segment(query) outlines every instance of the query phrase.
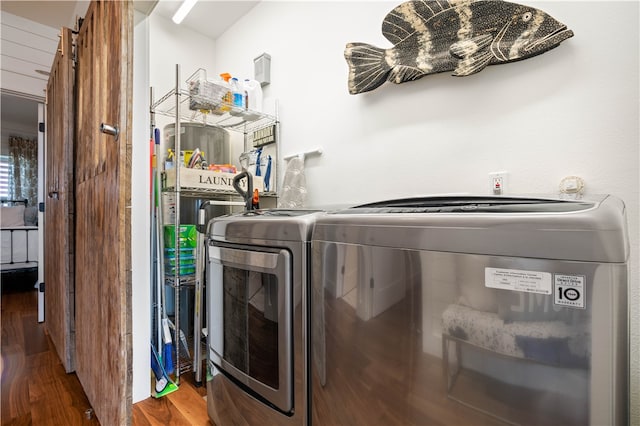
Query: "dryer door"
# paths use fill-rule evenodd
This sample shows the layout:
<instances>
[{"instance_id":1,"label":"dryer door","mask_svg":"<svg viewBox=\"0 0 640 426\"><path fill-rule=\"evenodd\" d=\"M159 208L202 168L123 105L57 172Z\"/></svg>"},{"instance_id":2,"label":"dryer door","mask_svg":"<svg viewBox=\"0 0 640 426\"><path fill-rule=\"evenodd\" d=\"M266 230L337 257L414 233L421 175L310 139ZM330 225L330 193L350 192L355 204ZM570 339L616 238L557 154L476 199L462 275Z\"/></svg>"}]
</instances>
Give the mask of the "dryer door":
<instances>
[{"instance_id":1,"label":"dryer door","mask_svg":"<svg viewBox=\"0 0 640 426\"><path fill-rule=\"evenodd\" d=\"M267 403L287 414L293 409L292 385L292 362L291 255L286 249L245 246L219 246L209 245L208 307L210 332L209 337L210 359L221 371Z\"/></svg>"}]
</instances>

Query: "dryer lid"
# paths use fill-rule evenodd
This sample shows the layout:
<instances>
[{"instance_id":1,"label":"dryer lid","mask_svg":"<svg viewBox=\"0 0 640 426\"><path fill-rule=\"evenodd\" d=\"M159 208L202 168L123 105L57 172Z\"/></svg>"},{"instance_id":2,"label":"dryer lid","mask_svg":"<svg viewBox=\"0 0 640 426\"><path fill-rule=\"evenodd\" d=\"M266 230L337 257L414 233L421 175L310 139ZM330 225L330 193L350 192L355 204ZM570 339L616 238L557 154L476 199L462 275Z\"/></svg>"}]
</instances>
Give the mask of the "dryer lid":
<instances>
[{"instance_id":1,"label":"dryer lid","mask_svg":"<svg viewBox=\"0 0 640 426\"><path fill-rule=\"evenodd\" d=\"M208 237L220 241L240 242L247 244L253 243L260 244L265 240L272 241L306 242L310 241L312 228L316 217L323 212L318 210L275 209L267 209L263 210L256 210L230 215L213 218L208 225Z\"/></svg>"},{"instance_id":2,"label":"dryer lid","mask_svg":"<svg viewBox=\"0 0 640 426\"><path fill-rule=\"evenodd\" d=\"M312 240L393 248L552 259L603 262L626 262L630 253L624 202L612 196L600 196L581 201L558 200L550 198L465 196L461 197L429 197L389 201L367 204L326 214L316 221Z\"/></svg>"},{"instance_id":3,"label":"dryer lid","mask_svg":"<svg viewBox=\"0 0 640 426\"><path fill-rule=\"evenodd\" d=\"M495 213L556 212L566 212L586 210L595 206L598 201L566 200L559 199L524 197L467 196L437 196L433 197L424 197L389 200L365 204L339 211L339 213L355 214L366 213Z\"/></svg>"}]
</instances>

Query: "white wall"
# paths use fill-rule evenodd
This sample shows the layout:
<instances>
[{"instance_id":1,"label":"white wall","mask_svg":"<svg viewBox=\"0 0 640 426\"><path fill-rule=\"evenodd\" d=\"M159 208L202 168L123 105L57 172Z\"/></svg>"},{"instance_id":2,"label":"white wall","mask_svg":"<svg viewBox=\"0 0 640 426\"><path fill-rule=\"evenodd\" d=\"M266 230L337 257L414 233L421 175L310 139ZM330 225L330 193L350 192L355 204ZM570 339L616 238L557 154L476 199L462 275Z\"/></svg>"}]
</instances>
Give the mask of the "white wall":
<instances>
[{"instance_id":1,"label":"white wall","mask_svg":"<svg viewBox=\"0 0 640 426\"><path fill-rule=\"evenodd\" d=\"M131 250L132 272L132 339L133 343L132 378L132 401L135 403L150 396L150 358L151 314L152 306L150 294L150 211L151 206L149 192L150 183L149 176L149 157L150 153L149 142L150 135L149 128L150 119L149 110L149 21L141 13L136 11L134 32L133 95L133 104L132 153L131 198Z\"/></svg>"},{"instance_id":2,"label":"white wall","mask_svg":"<svg viewBox=\"0 0 640 426\"><path fill-rule=\"evenodd\" d=\"M217 40L215 63L248 76L253 76L253 58L264 52L272 54L271 85L265 88L265 96L280 99L281 153L288 154L322 146L323 155L307 158L306 172L310 206L338 205L425 194L463 192L488 193L488 172L504 170L510 172L508 193L556 193L562 177L578 174L586 181L586 194L610 193L626 202L631 242L630 271L632 424L640 424L639 346L640 310L638 261L639 245L639 8L637 2L529 2L573 28L575 36L546 54L519 62L490 67L471 77L455 78L445 74L428 76L415 82L396 85L388 83L372 92L354 96L347 94L347 66L342 53L347 42L362 41L382 47L392 47L379 30L384 16L400 2L292 2L270 1L261 3Z\"/></svg>"},{"instance_id":3,"label":"white wall","mask_svg":"<svg viewBox=\"0 0 640 426\"><path fill-rule=\"evenodd\" d=\"M214 55L215 41L201 34L179 25L174 24L171 20L152 13L150 17L150 83L154 90L154 96L156 100L171 90L175 87L175 65L180 64L182 73L181 80L182 88L186 89L186 79L200 67L210 72L215 69ZM209 78L215 77L208 74Z\"/></svg>"},{"instance_id":4,"label":"white wall","mask_svg":"<svg viewBox=\"0 0 640 426\"><path fill-rule=\"evenodd\" d=\"M32 126L27 126L21 123L11 122L2 122L0 133L0 143L2 154L8 153L9 145L8 140L10 136L19 136L30 139L36 139L38 134L38 125L37 116L35 114ZM10 105L4 105L3 103L2 108L10 108Z\"/></svg>"},{"instance_id":5,"label":"white wall","mask_svg":"<svg viewBox=\"0 0 640 426\"><path fill-rule=\"evenodd\" d=\"M180 84L182 89L187 89L186 80L201 67L207 71L207 78L212 79L218 75L214 73L215 67L214 56L215 44L214 40L183 26L174 24L171 20L153 13L150 18L150 84L154 92L154 102L176 87L176 65L180 65ZM163 129L168 124L175 123L175 117L156 114L156 126L161 130L160 134L163 135ZM174 97L162 105L160 109L167 110L166 106L174 105ZM162 143L161 152L165 152L164 140Z\"/></svg>"}]
</instances>

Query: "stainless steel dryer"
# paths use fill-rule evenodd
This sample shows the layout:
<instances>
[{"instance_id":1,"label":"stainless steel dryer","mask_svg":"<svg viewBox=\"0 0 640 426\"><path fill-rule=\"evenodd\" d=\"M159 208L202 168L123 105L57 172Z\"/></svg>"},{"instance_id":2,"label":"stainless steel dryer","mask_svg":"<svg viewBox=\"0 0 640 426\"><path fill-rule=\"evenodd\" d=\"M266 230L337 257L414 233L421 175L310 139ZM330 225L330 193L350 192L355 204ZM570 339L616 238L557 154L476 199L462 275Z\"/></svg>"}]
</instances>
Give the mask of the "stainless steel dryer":
<instances>
[{"instance_id":1,"label":"stainless steel dryer","mask_svg":"<svg viewBox=\"0 0 640 426\"><path fill-rule=\"evenodd\" d=\"M260 210L215 218L209 223L208 240L207 301L209 365L212 377L207 383L207 402L209 418L217 425L243 424L248 425L306 425L308 386L306 371L307 335L307 307L309 279L308 264L312 228L319 211L277 210Z\"/></svg>"},{"instance_id":2,"label":"stainless steel dryer","mask_svg":"<svg viewBox=\"0 0 640 426\"><path fill-rule=\"evenodd\" d=\"M312 363L311 419L313 425L436 424L619 425L628 423L627 261L629 253L624 203L610 195L585 202L535 198L444 197L389 201L329 213L317 219L312 240Z\"/></svg>"}]
</instances>

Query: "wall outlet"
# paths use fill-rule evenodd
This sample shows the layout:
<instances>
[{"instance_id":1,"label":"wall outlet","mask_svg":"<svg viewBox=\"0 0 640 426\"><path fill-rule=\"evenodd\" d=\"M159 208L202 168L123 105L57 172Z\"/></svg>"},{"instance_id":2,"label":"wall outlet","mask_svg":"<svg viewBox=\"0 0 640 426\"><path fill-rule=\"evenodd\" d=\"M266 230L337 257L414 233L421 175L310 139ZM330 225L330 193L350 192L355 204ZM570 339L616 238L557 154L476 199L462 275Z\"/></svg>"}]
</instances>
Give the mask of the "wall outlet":
<instances>
[{"instance_id":1,"label":"wall outlet","mask_svg":"<svg viewBox=\"0 0 640 426\"><path fill-rule=\"evenodd\" d=\"M502 195L506 193L507 187L507 180L508 172L504 171L494 172L489 173L490 194L497 195Z\"/></svg>"}]
</instances>

